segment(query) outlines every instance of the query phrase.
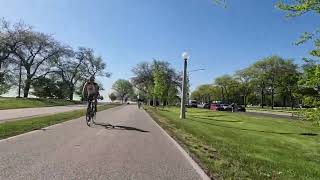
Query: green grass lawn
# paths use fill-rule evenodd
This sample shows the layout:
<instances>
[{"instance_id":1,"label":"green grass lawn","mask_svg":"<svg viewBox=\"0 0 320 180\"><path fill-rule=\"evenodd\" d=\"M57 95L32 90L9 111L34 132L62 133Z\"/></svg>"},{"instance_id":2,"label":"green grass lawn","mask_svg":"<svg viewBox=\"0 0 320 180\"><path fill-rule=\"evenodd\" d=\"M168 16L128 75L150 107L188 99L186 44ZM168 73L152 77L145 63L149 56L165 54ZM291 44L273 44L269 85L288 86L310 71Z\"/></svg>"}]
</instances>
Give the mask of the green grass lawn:
<instances>
[{"instance_id":1,"label":"green grass lawn","mask_svg":"<svg viewBox=\"0 0 320 180\"><path fill-rule=\"evenodd\" d=\"M248 116L242 113L215 112L199 109L188 109L186 120L179 120L179 108L157 109L146 107L151 116L179 142L200 161L205 170L213 177L220 179L319 179L320 175L320 127L313 127L310 122L296 121L263 117L258 117Z\"/></svg>"},{"instance_id":2,"label":"green grass lawn","mask_svg":"<svg viewBox=\"0 0 320 180\"><path fill-rule=\"evenodd\" d=\"M59 106L70 105L77 104L80 102L76 101L72 101L57 99L47 99L29 98L8 98L0 97L0 110L7 109L25 108L40 107Z\"/></svg>"},{"instance_id":3,"label":"green grass lawn","mask_svg":"<svg viewBox=\"0 0 320 180\"><path fill-rule=\"evenodd\" d=\"M81 110L78 110L51 115L39 117L36 117L22 120L6 122L4 123L0 123L0 139L2 139L10 137L28 132L46 127L63 122L85 116L85 109ZM110 104L106 105L98 106L98 111L100 111L119 106L119 104ZM83 121L83 122L85 126L85 121Z\"/></svg>"},{"instance_id":4,"label":"green grass lawn","mask_svg":"<svg viewBox=\"0 0 320 180\"><path fill-rule=\"evenodd\" d=\"M273 108L267 106L263 108L254 106L255 107L247 107L248 110L264 111L279 112L290 113L294 113L299 111L301 109L297 108L292 109L289 107L274 107L274 109L271 109Z\"/></svg>"}]
</instances>

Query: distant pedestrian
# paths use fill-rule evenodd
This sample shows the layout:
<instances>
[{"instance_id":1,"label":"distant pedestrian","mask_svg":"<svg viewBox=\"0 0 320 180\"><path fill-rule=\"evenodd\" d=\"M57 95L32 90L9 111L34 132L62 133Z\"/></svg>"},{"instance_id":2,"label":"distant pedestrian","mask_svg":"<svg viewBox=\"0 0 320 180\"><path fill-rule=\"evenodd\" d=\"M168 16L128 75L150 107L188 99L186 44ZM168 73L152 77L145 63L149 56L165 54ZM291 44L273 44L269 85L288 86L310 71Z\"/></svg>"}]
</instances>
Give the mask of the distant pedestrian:
<instances>
[{"instance_id":1,"label":"distant pedestrian","mask_svg":"<svg viewBox=\"0 0 320 180\"><path fill-rule=\"evenodd\" d=\"M235 106L235 104L233 103L231 104L232 110L232 112L234 112Z\"/></svg>"}]
</instances>

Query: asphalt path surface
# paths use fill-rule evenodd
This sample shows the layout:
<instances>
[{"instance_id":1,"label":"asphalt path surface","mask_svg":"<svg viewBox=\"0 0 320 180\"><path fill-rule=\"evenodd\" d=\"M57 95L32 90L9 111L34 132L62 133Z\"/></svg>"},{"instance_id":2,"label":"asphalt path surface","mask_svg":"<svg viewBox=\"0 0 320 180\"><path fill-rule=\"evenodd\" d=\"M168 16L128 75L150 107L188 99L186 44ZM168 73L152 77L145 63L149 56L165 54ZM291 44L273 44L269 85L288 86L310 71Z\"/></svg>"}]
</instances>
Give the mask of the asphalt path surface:
<instances>
[{"instance_id":1,"label":"asphalt path surface","mask_svg":"<svg viewBox=\"0 0 320 180\"><path fill-rule=\"evenodd\" d=\"M60 106L48 107L30 108L12 109L4 110L0 110L0 123L3 122L14 120L23 119L36 116L40 116L47 115L64 112L76 110L83 109L87 106L85 105L71 105L69 106Z\"/></svg>"},{"instance_id":2,"label":"asphalt path surface","mask_svg":"<svg viewBox=\"0 0 320 180\"><path fill-rule=\"evenodd\" d=\"M135 179L144 180L163 179L186 180L206 179L207 178L201 169L186 154L151 118L145 111L132 105L121 106L104 111L98 112L96 121L97 125L90 127L87 126L83 117L29 133L0 141L0 178L5 180L18 179L24 180L29 179L85 179L118 180Z\"/></svg>"}]
</instances>

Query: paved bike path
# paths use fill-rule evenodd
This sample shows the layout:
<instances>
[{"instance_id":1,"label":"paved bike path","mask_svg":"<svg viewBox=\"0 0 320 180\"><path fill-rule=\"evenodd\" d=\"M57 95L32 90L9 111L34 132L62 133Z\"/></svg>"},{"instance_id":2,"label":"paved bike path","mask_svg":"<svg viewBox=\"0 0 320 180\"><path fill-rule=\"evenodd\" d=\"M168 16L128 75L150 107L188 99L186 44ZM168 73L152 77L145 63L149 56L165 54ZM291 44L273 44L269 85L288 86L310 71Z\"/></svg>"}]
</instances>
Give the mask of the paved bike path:
<instances>
[{"instance_id":1,"label":"paved bike path","mask_svg":"<svg viewBox=\"0 0 320 180\"><path fill-rule=\"evenodd\" d=\"M96 122L102 125L97 125L92 128L86 126L84 117L50 127L44 130L40 130L9 139L0 141L0 179L4 179L8 180L15 179L73 179L116 180L137 179L141 180L160 179L190 180L205 179L208 177L198 175L203 173L197 166L176 144L150 117L144 110L136 108L137 106L130 105L128 106L121 106L104 111L98 112ZM114 128L105 125L110 123L116 127Z\"/></svg>"},{"instance_id":2,"label":"paved bike path","mask_svg":"<svg viewBox=\"0 0 320 180\"><path fill-rule=\"evenodd\" d=\"M83 109L87 106L83 105L71 105L69 106L60 106L48 107L30 108L12 109L4 110L0 110L0 123L11 120L23 119L24 118L36 116L47 115L64 112L76 110L81 109Z\"/></svg>"}]
</instances>

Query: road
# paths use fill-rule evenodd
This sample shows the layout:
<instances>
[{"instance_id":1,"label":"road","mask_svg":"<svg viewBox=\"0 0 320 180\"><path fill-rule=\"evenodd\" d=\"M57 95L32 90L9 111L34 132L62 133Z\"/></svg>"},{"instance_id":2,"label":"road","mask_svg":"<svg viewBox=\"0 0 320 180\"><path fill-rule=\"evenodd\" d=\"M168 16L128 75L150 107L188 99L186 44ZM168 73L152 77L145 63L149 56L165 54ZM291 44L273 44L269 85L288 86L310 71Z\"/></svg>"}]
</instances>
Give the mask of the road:
<instances>
[{"instance_id":1,"label":"road","mask_svg":"<svg viewBox=\"0 0 320 180\"><path fill-rule=\"evenodd\" d=\"M3 122L13 120L22 119L35 116L47 115L52 114L70 111L75 110L82 109L86 107L85 105L71 105L69 106L58 106L50 107L30 108L13 109L5 110L0 110L0 123Z\"/></svg>"},{"instance_id":2,"label":"road","mask_svg":"<svg viewBox=\"0 0 320 180\"><path fill-rule=\"evenodd\" d=\"M162 179L188 180L205 179L207 178L199 167L176 144L150 117L144 110L140 110L136 106L131 105L127 106L121 106L97 113L96 122L102 125L97 125L91 128L86 126L84 118L77 119L26 134L0 141L0 179L4 179L8 180L15 179L69 179L99 179L104 180L109 179L116 180L137 179L141 180ZM105 125L109 123L115 128Z\"/></svg>"}]
</instances>

